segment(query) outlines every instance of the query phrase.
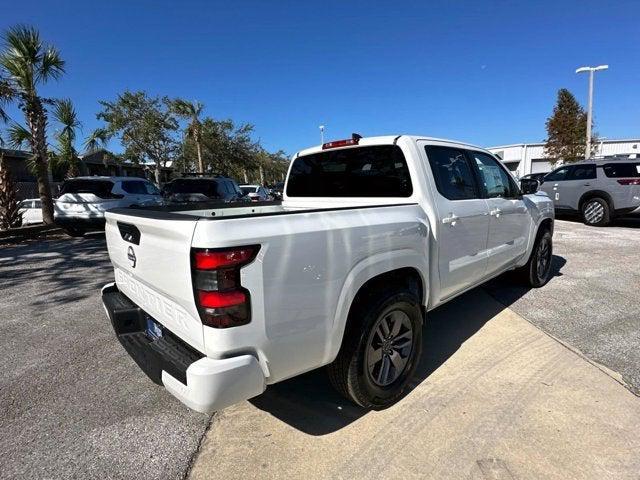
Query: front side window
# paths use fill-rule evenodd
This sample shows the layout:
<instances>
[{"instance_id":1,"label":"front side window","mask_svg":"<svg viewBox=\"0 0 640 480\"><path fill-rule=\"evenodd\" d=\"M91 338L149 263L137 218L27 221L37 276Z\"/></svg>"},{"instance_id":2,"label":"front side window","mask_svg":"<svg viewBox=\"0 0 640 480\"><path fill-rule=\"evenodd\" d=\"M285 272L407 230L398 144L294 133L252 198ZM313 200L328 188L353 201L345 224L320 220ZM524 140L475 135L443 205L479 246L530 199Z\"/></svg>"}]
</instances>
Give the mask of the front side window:
<instances>
[{"instance_id":1,"label":"front side window","mask_svg":"<svg viewBox=\"0 0 640 480\"><path fill-rule=\"evenodd\" d=\"M512 198L518 195L518 190L513 181L505 170L495 159L488 155L480 152L471 151L470 154L478 169L480 176L480 182L484 190L485 195L489 198Z\"/></svg>"},{"instance_id":2,"label":"front side window","mask_svg":"<svg viewBox=\"0 0 640 480\"><path fill-rule=\"evenodd\" d=\"M379 146L367 146L334 150L328 150L296 158L292 165L287 186L287 195L291 197L409 197L412 193L412 184L407 164L401 149L396 145L381 145Z\"/></svg>"},{"instance_id":3,"label":"front side window","mask_svg":"<svg viewBox=\"0 0 640 480\"><path fill-rule=\"evenodd\" d=\"M463 150L453 148L429 145L425 148L437 189L444 197L450 200L461 200L479 198L472 170Z\"/></svg>"},{"instance_id":4,"label":"front side window","mask_svg":"<svg viewBox=\"0 0 640 480\"><path fill-rule=\"evenodd\" d=\"M574 166L568 177L569 180L579 180L596 179L596 166L593 164L589 164L587 165L578 165Z\"/></svg>"},{"instance_id":5,"label":"front side window","mask_svg":"<svg viewBox=\"0 0 640 480\"><path fill-rule=\"evenodd\" d=\"M544 182L553 181L557 182L560 181L568 180L568 174L571 168L567 167L562 167L544 176Z\"/></svg>"}]
</instances>

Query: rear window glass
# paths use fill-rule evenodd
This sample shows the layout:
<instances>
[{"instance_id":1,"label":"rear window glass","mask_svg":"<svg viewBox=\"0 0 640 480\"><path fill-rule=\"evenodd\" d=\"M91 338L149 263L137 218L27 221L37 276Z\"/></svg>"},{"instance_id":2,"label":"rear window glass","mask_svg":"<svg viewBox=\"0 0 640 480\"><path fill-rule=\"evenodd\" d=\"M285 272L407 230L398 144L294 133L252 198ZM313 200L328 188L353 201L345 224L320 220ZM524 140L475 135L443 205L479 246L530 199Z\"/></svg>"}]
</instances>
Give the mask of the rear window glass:
<instances>
[{"instance_id":1,"label":"rear window glass","mask_svg":"<svg viewBox=\"0 0 640 480\"><path fill-rule=\"evenodd\" d=\"M244 195L246 195L250 193L256 193L257 191L257 187L248 186L247 186L240 187L241 190Z\"/></svg>"},{"instance_id":2,"label":"rear window glass","mask_svg":"<svg viewBox=\"0 0 640 480\"><path fill-rule=\"evenodd\" d=\"M144 182L140 181L122 181L122 189L126 192L132 194L141 194L145 195L148 193Z\"/></svg>"},{"instance_id":3,"label":"rear window glass","mask_svg":"<svg viewBox=\"0 0 640 480\"><path fill-rule=\"evenodd\" d=\"M640 177L640 162L636 163L621 163L607 164L602 167L607 177L615 178L628 177Z\"/></svg>"},{"instance_id":4,"label":"rear window glass","mask_svg":"<svg viewBox=\"0 0 640 480\"><path fill-rule=\"evenodd\" d=\"M106 180L68 180L63 183L60 192L61 195L68 194L77 194L86 193L93 194L100 198L108 198L111 196L111 192L114 185L113 182Z\"/></svg>"},{"instance_id":5,"label":"rear window glass","mask_svg":"<svg viewBox=\"0 0 640 480\"><path fill-rule=\"evenodd\" d=\"M213 180L176 180L166 185L165 190L167 194L202 194L215 199L218 196L217 191L218 183Z\"/></svg>"},{"instance_id":6,"label":"rear window glass","mask_svg":"<svg viewBox=\"0 0 640 480\"><path fill-rule=\"evenodd\" d=\"M300 157L294 160L290 173L287 186L287 195L293 197L409 197L412 193L412 185L406 161L401 149L395 145L382 145L325 151Z\"/></svg>"}]
</instances>

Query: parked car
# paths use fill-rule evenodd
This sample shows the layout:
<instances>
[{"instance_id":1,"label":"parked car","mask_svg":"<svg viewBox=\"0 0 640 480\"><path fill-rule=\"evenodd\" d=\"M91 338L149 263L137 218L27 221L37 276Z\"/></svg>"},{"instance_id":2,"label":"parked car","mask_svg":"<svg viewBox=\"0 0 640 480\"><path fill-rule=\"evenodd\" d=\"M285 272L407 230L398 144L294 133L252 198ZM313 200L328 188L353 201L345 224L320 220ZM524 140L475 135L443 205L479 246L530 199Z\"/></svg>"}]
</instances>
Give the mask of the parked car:
<instances>
[{"instance_id":1,"label":"parked car","mask_svg":"<svg viewBox=\"0 0 640 480\"><path fill-rule=\"evenodd\" d=\"M270 195L276 200L282 200L283 196L284 184L284 182L276 182L270 189Z\"/></svg>"},{"instance_id":2,"label":"parked car","mask_svg":"<svg viewBox=\"0 0 640 480\"><path fill-rule=\"evenodd\" d=\"M552 198L556 212L566 212L579 213L586 225L607 226L614 217L621 215L640 215L640 159L606 160L585 161L561 166L548 174L539 188Z\"/></svg>"},{"instance_id":3,"label":"parked car","mask_svg":"<svg viewBox=\"0 0 640 480\"><path fill-rule=\"evenodd\" d=\"M107 213L106 238L116 280L101 289L104 306L119 341L148 376L194 410L206 413L261 394L267 386L327 364L332 384L345 396L364 408L385 408L402 397L421 356L423 325L430 310L506 271L516 269L529 287L542 287L551 276L554 205L544 193L534 193L538 182L521 181L522 191L508 170L488 150L457 142L402 135L336 141L298 152L290 168L282 204L152 209L118 209Z\"/></svg>"},{"instance_id":4,"label":"parked car","mask_svg":"<svg viewBox=\"0 0 640 480\"><path fill-rule=\"evenodd\" d=\"M221 176L214 177L204 177L182 178L176 179L169 182L163 186L162 193L167 203L174 204L183 204L187 203L215 201L230 202L244 201L244 194L233 179Z\"/></svg>"},{"instance_id":5,"label":"parked car","mask_svg":"<svg viewBox=\"0 0 640 480\"><path fill-rule=\"evenodd\" d=\"M261 201L267 201L273 199L269 192L265 187L258 185L250 185L244 184L239 187L244 195L248 197L252 202Z\"/></svg>"},{"instance_id":6,"label":"parked car","mask_svg":"<svg viewBox=\"0 0 640 480\"><path fill-rule=\"evenodd\" d=\"M28 225L35 224L43 222L41 201L38 197L37 199L30 199L22 200L19 207L22 214L22 225Z\"/></svg>"},{"instance_id":7,"label":"parked car","mask_svg":"<svg viewBox=\"0 0 640 480\"><path fill-rule=\"evenodd\" d=\"M103 229L105 221L104 216L106 211L113 208L133 207L163 204L160 192L154 184L145 179L133 177L121 177L93 176L91 177L81 177L65 180L60 189L60 196L55 202L54 218L56 223L64 229L70 236L81 236L89 230Z\"/></svg>"},{"instance_id":8,"label":"parked car","mask_svg":"<svg viewBox=\"0 0 640 480\"><path fill-rule=\"evenodd\" d=\"M541 172L539 173L535 173L527 174L521 177L523 179L530 179L538 181L541 185L544 181L544 177L550 172Z\"/></svg>"}]
</instances>

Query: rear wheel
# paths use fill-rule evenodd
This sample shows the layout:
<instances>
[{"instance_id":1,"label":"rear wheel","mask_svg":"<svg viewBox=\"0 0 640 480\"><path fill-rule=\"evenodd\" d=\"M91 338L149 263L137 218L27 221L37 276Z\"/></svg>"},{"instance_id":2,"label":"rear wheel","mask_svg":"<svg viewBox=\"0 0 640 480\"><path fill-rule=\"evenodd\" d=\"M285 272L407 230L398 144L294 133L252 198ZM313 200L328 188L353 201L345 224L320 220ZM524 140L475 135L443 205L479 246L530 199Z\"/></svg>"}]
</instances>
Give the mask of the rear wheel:
<instances>
[{"instance_id":1,"label":"rear wheel","mask_svg":"<svg viewBox=\"0 0 640 480\"><path fill-rule=\"evenodd\" d=\"M421 353L422 335L422 316L419 298L412 292L399 289L377 289L355 304L350 315L351 328L346 332L341 349L335 361L328 366L329 378L336 389L343 395L362 407L380 409L390 406L402 397L411 378L415 371Z\"/></svg>"},{"instance_id":2,"label":"rear wheel","mask_svg":"<svg viewBox=\"0 0 640 480\"><path fill-rule=\"evenodd\" d=\"M599 226L607 226L610 222L610 208L608 202L602 198L598 197L594 197L585 201L583 204L581 209L583 220L586 225Z\"/></svg>"}]
</instances>

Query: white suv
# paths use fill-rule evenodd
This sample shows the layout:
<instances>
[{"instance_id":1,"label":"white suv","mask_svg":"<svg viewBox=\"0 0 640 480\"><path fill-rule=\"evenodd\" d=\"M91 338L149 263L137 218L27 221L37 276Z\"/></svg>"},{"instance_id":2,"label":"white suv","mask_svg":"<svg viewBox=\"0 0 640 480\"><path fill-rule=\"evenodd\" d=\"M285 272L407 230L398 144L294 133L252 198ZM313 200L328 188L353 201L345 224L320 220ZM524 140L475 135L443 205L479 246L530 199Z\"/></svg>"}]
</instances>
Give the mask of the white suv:
<instances>
[{"instance_id":1,"label":"white suv","mask_svg":"<svg viewBox=\"0 0 640 480\"><path fill-rule=\"evenodd\" d=\"M55 222L59 225L69 234L73 236L81 236L88 230L104 228L104 215L106 211L115 208L134 207L163 204L159 189L152 183L145 179L132 177L117 177L95 176L93 177L79 177L67 180L61 185L60 196L55 203Z\"/></svg>"}]
</instances>

